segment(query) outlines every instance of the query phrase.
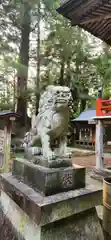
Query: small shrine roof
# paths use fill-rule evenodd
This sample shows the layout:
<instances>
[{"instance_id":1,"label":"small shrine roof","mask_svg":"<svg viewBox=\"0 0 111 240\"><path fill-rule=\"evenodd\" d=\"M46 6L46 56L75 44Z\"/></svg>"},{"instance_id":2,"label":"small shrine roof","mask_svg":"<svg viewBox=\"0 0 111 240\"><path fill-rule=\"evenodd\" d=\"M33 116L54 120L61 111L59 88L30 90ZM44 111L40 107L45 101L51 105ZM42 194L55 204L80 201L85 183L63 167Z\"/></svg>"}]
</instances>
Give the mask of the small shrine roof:
<instances>
[{"instance_id":1,"label":"small shrine roof","mask_svg":"<svg viewBox=\"0 0 111 240\"><path fill-rule=\"evenodd\" d=\"M111 120L111 115L107 116L96 116L91 118L91 120Z\"/></svg>"},{"instance_id":2,"label":"small shrine roof","mask_svg":"<svg viewBox=\"0 0 111 240\"><path fill-rule=\"evenodd\" d=\"M5 112L0 112L0 118L4 119L3 118L15 117L16 118L21 116L19 114L14 112L4 111Z\"/></svg>"},{"instance_id":3,"label":"small shrine roof","mask_svg":"<svg viewBox=\"0 0 111 240\"><path fill-rule=\"evenodd\" d=\"M73 122L77 122L88 121L93 118L96 117L96 110L94 109L90 109L86 110L79 115L76 119L72 120Z\"/></svg>"}]
</instances>

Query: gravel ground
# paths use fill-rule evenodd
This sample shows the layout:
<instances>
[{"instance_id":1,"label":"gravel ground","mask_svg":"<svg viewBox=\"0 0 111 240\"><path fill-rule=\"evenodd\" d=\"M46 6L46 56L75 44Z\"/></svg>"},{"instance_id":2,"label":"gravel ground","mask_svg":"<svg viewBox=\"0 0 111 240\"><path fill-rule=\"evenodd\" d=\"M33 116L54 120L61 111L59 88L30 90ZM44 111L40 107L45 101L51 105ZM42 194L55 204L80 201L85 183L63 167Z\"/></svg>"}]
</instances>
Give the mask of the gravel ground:
<instances>
[{"instance_id":1,"label":"gravel ground","mask_svg":"<svg viewBox=\"0 0 111 240\"><path fill-rule=\"evenodd\" d=\"M73 156L72 161L74 164L79 164L77 165L85 166L87 168L91 168L95 167L96 163L96 156L95 155L91 155L89 156L81 156L79 157ZM109 165L107 166L111 165L111 155L106 155L105 153L104 160L105 165Z\"/></svg>"}]
</instances>

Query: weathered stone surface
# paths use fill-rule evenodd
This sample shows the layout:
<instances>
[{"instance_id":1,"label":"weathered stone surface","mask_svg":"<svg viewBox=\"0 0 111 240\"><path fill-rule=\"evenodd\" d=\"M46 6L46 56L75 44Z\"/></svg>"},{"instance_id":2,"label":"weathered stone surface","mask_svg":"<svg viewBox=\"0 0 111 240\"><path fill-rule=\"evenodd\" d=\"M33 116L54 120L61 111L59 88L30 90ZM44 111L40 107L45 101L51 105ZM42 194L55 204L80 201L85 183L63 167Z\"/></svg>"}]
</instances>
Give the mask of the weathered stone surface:
<instances>
[{"instance_id":1,"label":"weathered stone surface","mask_svg":"<svg viewBox=\"0 0 111 240\"><path fill-rule=\"evenodd\" d=\"M67 155L67 139L68 125L70 112L70 108L72 104L72 99L71 92L69 88L65 86L60 86L48 85L44 93L40 97L38 114L37 116L33 115L32 118L32 126L30 132L27 132L24 138L24 148L27 153L27 148L28 148L35 145L35 146L41 143L41 152L45 160L52 161L58 157L56 156L62 157Z\"/></svg>"},{"instance_id":2,"label":"weathered stone surface","mask_svg":"<svg viewBox=\"0 0 111 240\"><path fill-rule=\"evenodd\" d=\"M5 235L5 238L2 240L8 240L6 239L13 240L35 240L40 239L40 233L39 229L40 229L26 214L26 213L19 208L19 207L5 192L1 191L0 198L0 210L2 210L4 219L4 221L8 223L8 228L11 233L13 233L9 236L12 238L8 238L8 235ZM1 238L0 238L1 240L3 239Z\"/></svg>"},{"instance_id":3,"label":"weathered stone surface","mask_svg":"<svg viewBox=\"0 0 111 240\"><path fill-rule=\"evenodd\" d=\"M1 193L0 200L4 213L10 221L12 225L21 236L26 240L53 240L51 239L58 240L83 240L103 240L103 234L96 211L94 206L102 204L102 190L98 190L91 186L84 188L80 190L69 191L68 193L64 193L56 194L52 196L45 197L35 191L26 185L18 181L13 177L9 174L1 174ZM21 199L17 203L17 196Z\"/></svg>"},{"instance_id":4,"label":"weathered stone surface","mask_svg":"<svg viewBox=\"0 0 111 240\"><path fill-rule=\"evenodd\" d=\"M102 240L104 239L103 234L103 232L100 224L97 215L95 208L94 208L80 214L74 215L71 217L67 219L50 224L43 227L41 233L41 239L44 240L53 240L51 239L58 240L98 240Z\"/></svg>"},{"instance_id":5,"label":"weathered stone surface","mask_svg":"<svg viewBox=\"0 0 111 240\"><path fill-rule=\"evenodd\" d=\"M109 205L105 205L107 206L104 206L103 211L103 227L106 232L110 235L110 240L111 238L111 210Z\"/></svg>"},{"instance_id":6,"label":"weathered stone surface","mask_svg":"<svg viewBox=\"0 0 111 240\"><path fill-rule=\"evenodd\" d=\"M95 169L97 168L93 169L92 174L91 172L91 177L102 182L104 181L102 180L106 177L111 177L111 170L106 169L102 168L104 169Z\"/></svg>"},{"instance_id":7,"label":"weathered stone surface","mask_svg":"<svg viewBox=\"0 0 111 240\"><path fill-rule=\"evenodd\" d=\"M80 188L85 187L85 169L86 168L75 165L75 167L54 168L49 168L38 165L31 163L28 161L20 159L15 159L13 165L12 174L18 179L22 181L33 188L33 189L42 193L45 195L49 195L60 192L65 191L76 189Z\"/></svg>"},{"instance_id":8,"label":"weathered stone surface","mask_svg":"<svg viewBox=\"0 0 111 240\"><path fill-rule=\"evenodd\" d=\"M37 224L42 226L43 225L63 219L92 208L98 205L102 205L102 189L98 188L94 186L90 185L80 189L66 192L44 197L44 196L37 192L36 192L25 184L19 181L9 174L2 174L0 178L1 186L2 190L8 194Z\"/></svg>"},{"instance_id":9,"label":"weathered stone surface","mask_svg":"<svg viewBox=\"0 0 111 240\"><path fill-rule=\"evenodd\" d=\"M33 156L31 162L39 165L42 166L50 168L54 168L67 167L72 166L72 162L70 157L63 157L59 158L61 157L55 157L57 158L52 161L49 161L46 159L41 155L39 156Z\"/></svg>"},{"instance_id":10,"label":"weathered stone surface","mask_svg":"<svg viewBox=\"0 0 111 240\"><path fill-rule=\"evenodd\" d=\"M1 204L0 206L0 239L3 240L13 240L11 239L16 240L25 240L19 235L21 234L17 234L17 232L14 227L14 225L13 227L9 220L4 213L1 207Z\"/></svg>"}]
</instances>

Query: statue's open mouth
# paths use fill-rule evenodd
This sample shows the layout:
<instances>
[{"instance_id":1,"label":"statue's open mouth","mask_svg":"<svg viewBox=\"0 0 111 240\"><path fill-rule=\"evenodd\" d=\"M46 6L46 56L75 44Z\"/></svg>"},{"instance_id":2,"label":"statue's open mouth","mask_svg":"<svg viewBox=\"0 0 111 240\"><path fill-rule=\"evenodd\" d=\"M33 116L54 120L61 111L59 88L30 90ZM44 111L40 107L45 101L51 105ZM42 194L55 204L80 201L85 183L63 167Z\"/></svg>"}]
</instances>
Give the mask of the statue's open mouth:
<instances>
[{"instance_id":1,"label":"statue's open mouth","mask_svg":"<svg viewBox=\"0 0 111 240\"><path fill-rule=\"evenodd\" d=\"M63 99L57 99L56 103L67 103L67 101Z\"/></svg>"}]
</instances>

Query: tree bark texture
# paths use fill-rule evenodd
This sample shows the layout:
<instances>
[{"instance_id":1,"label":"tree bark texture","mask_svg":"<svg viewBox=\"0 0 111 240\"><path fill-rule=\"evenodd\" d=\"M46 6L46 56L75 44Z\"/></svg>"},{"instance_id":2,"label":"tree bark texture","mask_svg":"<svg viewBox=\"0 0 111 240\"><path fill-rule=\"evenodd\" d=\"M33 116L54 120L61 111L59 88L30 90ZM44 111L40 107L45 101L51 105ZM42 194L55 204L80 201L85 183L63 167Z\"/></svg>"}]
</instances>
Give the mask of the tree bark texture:
<instances>
[{"instance_id":1,"label":"tree bark texture","mask_svg":"<svg viewBox=\"0 0 111 240\"><path fill-rule=\"evenodd\" d=\"M61 61L60 74L59 82L60 86L63 86L64 84L64 73L65 63L63 58Z\"/></svg>"},{"instance_id":2,"label":"tree bark texture","mask_svg":"<svg viewBox=\"0 0 111 240\"><path fill-rule=\"evenodd\" d=\"M40 1L41 0L39 0L38 7L38 12L37 27L37 70L36 85L36 116L38 113L39 103L40 95L40 91L39 87L40 83L40 26L41 14L40 7L41 9Z\"/></svg>"},{"instance_id":3,"label":"tree bark texture","mask_svg":"<svg viewBox=\"0 0 111 240\"><path fill-rule=\"evenodd\" d=\"M17 88L18 97L17 100L17 112L21 114L21 123L24 125L26 125L27 121L27 101L26 97L27 83L28 72L29 54L29 44L30 26L30 7L28 3L29 2L25 2L24 5L24 12L23 21L21 25L21 42L20 49L19 60L20 66L18 67L18 71Z\"/></svg>"}]
</instances>

